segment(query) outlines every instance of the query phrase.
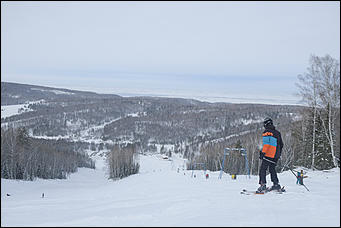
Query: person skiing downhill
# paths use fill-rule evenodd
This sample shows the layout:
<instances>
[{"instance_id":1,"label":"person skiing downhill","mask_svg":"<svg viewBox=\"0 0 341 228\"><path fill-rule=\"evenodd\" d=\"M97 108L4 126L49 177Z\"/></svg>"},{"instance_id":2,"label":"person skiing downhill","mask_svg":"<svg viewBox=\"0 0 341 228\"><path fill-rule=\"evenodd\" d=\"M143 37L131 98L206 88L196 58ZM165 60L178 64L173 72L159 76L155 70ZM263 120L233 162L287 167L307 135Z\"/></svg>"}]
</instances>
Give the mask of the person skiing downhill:
<instances>
[{"instance_id":1,"label":"person skiing downhill","mask_svg":"<svg viewBox=\"0 0 341 228\"><path fill-rule=\"evenodd\" d=\"M262 162L259 173L259 182L260 186L256 191L261 192L267 190L266 183L266 171L268 168L271 176L271 181L273 182L273 186L269 190L277 190L281 189L275 168L278 160L281 155L282 149L284 145L281 137L281 133L275 129L275 127L271 118L268 117L263 120L263 125L265 129L262 135L263 139L263 146L260 152L260 158Z\"/></svg>"}]
</instances>

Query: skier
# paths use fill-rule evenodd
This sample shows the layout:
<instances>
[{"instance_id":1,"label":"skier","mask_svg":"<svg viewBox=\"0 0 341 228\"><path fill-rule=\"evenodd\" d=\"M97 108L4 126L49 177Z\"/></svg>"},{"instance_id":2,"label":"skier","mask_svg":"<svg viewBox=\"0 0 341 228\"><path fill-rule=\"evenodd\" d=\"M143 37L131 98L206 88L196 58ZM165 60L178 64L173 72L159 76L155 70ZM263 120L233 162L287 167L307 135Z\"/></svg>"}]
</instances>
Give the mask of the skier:
<instances>
[{"instance_id":1,"label":"skier","mask_svg":"<svg viewBox=\"0 0 341 228\"><path fill-rule=\"evenodd\" d=\"M262 161L259 174L259 182L260 186L257 191L260 192L267 190L266 185L266 171L268 167L271 177L271 181L273 182L273 186L269 190L277 190L281 189L275 168L278 160L280 157L283 146L283 142L281 137L281 133L275 129L275 127L271 118L268 117L264 119L263 125L265 129L262 135L263 137L263 147L260 153L260 157L259 157Z\"/></svg>"},{"instance_id":2,"label":"skier","mask_svg":"<svg viewBox=\"0 0 341 228\"><path fill-rule=\"evenodd\" d=\"M297 179L296 184L300 184L301 180L300 182L301 176L301 174L298 170L297 173Z\"/></svg>"},{"instance_id":3,"label":"skier","mask_svg":"<svg viewBox=\"0 0 341 228\"><path fill-rule=\"evenodd\" d=\"M304 185L303 184L303 182L304 174L302 169L301 172L297 172L297 180L296 184Z\"/></svg>"}]
</instances>

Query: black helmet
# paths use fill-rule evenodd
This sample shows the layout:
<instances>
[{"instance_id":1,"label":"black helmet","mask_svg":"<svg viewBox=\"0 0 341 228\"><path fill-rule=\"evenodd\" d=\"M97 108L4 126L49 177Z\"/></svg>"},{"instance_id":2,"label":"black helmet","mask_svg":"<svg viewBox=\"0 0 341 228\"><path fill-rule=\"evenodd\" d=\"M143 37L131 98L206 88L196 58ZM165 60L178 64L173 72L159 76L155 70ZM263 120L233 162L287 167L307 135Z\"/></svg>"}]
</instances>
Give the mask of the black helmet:
<instances>
[{"instance_id":1,"label":"black helmet","mask_svg":"<svg viewBox=\"0 0 341 228\"><path fill-rule=\"evenodd\" d=\"M273 125L273 122L271 118L267 117L266 117L263 122L264 126L265 127L271 125Z\"/></svg>"}]
</instances>

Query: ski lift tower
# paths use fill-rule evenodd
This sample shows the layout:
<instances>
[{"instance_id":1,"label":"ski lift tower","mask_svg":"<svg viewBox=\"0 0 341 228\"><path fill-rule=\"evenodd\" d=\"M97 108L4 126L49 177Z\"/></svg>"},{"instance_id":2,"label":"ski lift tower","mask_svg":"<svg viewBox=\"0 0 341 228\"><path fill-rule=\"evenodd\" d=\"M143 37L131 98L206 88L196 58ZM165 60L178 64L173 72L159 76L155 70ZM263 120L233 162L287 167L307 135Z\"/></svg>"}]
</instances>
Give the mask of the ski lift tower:
<instances>
[{"instance_id":1,"label":"ski lift tower","mask_svg":"<svg viewBox=\"0 0 341 228\"><path fill-rule=\"evenodd\" d=\"M230 155L230 152L234 152L236 151L241 153L239 154L245 158L245 167L247 171L249 177L250 179L250 172L248 164L247 154L246 149L242 148L225 148L224 151L224 155L223 159L220 173L218 178L221 179L222 177L223 170L224 166L224 162L226 157L226 155Z\"/></svg>"}]
</instances>

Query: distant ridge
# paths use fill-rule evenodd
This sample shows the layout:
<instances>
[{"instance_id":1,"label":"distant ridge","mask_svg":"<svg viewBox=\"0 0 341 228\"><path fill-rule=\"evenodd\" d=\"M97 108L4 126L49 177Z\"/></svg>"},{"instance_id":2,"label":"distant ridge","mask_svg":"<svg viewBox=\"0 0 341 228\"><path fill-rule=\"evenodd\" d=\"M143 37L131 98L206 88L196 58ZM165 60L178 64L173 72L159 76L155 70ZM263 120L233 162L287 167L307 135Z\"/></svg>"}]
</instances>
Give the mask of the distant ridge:
<instances>
[{"instance_id":1,"label":"distant ridge","mask_svg":"<svg viewBox=\"0 0 341 228\"><path fill-rule=\"evenodd\" d=\"M72 96L86 98L117 98L122 96L111 94L99 94L95 92L83 91L52 87L42 86L36 85L24 84L9 82L1 82L1 105L5 105L22 104L30 101L34 101L42 99L47 99L47 98L52 100L57 98L68 97Z\"/></svg>"}]
</instances>

